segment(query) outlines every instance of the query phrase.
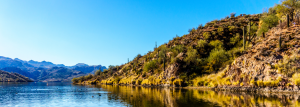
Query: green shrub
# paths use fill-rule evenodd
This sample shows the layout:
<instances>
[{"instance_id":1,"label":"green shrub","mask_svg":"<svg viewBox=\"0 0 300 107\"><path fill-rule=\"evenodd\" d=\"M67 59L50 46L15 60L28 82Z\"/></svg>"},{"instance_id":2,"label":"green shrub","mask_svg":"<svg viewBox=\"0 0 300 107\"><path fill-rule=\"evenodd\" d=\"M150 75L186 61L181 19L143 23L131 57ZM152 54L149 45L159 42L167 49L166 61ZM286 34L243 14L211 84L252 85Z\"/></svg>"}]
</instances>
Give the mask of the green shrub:
<instances>
[{"instance_id":1,"label":"green shrub","mask_svg":"<svg viewBox=\"0 0 300 107\"><path fill-rule=\"evenodd\" d=\"M196 29L194 28L188 30L189 33L193 33L196 32Z\"/></svg>"},{"instance_id":2,"label":"green shrub","mask_svg":"<svg viewBox=\"0 0 300 107\"><path fill-rule=\"evenodd\" d=\"M218 84L215 82L209 82L207 86L210 87L216 87Z\"/></svg>"},{"instance_id":3,"label":"green shrub","mask_svg":"<svg viewBox=\"0 0 300 107\"><path fill-rule=\"evenodd\" d=\"M233 45L237 44L240 40L240 36L238 32L236 35L235 35L231 38L230 39L230 43Z\"/></svg>"},{"instance_id":4,"label":"green shrub","mask_svg":"<svg viewBox=\"0 0 300 107\"><path fill-rule=\"evenodd\" d=\"M218 33L215 31L211 31L212 36L213 35L216 35Z\"/></svg>"},{"instance_id":5,"label":"green shrub","mask_svg":"<svg viewBox=\"0 0 300 107\"><path fill-rule=\"evenodd\" d=\"M282 77L278 77L275 82L274 86L278 86L281 81L282 81Z\"/></svg>"},{"instance_id":6,"label":"green shrub","mask_svg":"<svg viewBox=\"0 0 300 107\"><path fill-rule=\"evenodd\" d=\"M179 53L183 52L185 48L183 45L177 45L171 48L172 56L172 57L176 57Z\"/></svg>"},{"instance_id":7,"label":"green shrub","mask_svg":"<svg viewBox=\"0 0 300 107\"><path fill-rule=\"evenodd\" d=\"M190 47L189 48L186 54L187 54L187 56L184 60L187 64L188 65L191 63L195 63L197 60L196 61L197 57L197 50Z\"/></svg>"},{"instance_id":8,"label":"green shrub","mask_svg":"<svg viewBox=\"0 0 300 107\"><path fill-rule=\"evenodd\" d=\"M278 70L278 73L281 73L287 75L289 77L290 77L296 72L298 72L298 69L296 68L297 64L296 66L297 62L295 61L300 59L298 58L300 58L296 52L292 52L294 53L290 56L292 57L285 55L282 61L281 59L277 64L276 63L274 67Z\"/></svg>"},{"instance_id":9,"label":"green shrub","mask_svg":"<svg viewBox=\"0 0 300 107\"><path fill-rule=\"evenodd\" d=\"M272 86L272 83L269 81L265 81L263 82L264 86Z\"/></svg>"},{"instance_id":10,"label":"green shrub","mask_svg":"<svg viewBox=\"0 0 300 107\"><path fill-rule=\"evenodd\" d=\"M264 82L260 80L258 82L257 80L257 84L259 87L263 87L264 86Z\"/></svg>"},{"instance_id":11,"label":"green shrub","mask_svg":"<svg viewBox=\"0 0 300 107\"><path fill-rule=\"evenodd\" d=\"M255 86L256 84L255 80L253 78L250 82L251 87L252 86Z\"/></svg>"},{"instance_id":12,"label":"green shrub","mask_svg":"<svg viewBox=\"0 0 300 107\"><path fill-rule=\"evenodd\" d=\"M197 43L197 47L202 48L203 48L208 44L206 40L199 40Z\"/></svg>"},{"instance_id":13,"label":"green shrub","mask_svg":"<svg viewBox=\"0 0 300 107\"><path fill-rule=\"evenodd\" d=\"M176 79L173 81L173 85L180 86L182 85L183 80L181 79Z\"/></svg>"},{"instance_id":14,"label":"green shrub","mask_svg":"<svg viewBox=\"0 0 300 107\"><path fill-rule=\"evenodd\" d=\"M157 60L154 60L150 61L146 63L145 62L144 69L142 69L146 72L150 71L148 70L154 71L154 69L155 69L159 66L155 65L157 64Z\"/></svg>"},{"instance_id":15,"label":"green shrub","mask_svg":"<svg viewBox=\"0 0 300 107\"><path fill-rule=\"evenodd\" d=\"M239 86L244 86L243 82L239 84L241 85Z\"/></svg>"},{"instance_id":16,"label":"green shrub","mask_svg":"<svg viewBox=\"0 0 300 107\"><path fill-rule=\"evenodd\" d=\"M262 19L262 25L261 23L260 27L257 32L258 35L262 35L261 34L266 32L273 27L274 27L279 24L278 23L279 18L274 14L266 16L265 16L260 19L261 21Z\"/></svg>"},{"instance_id":17,"label":"green shrub","mask_svg":"<svg viewBox=\"0 0 300 107\"><path fill-rule=\"evenodd\" d=\"M176 57L171 59L171 64L173 64L181 61L180 60L178 57Z\"/></svg>"},{"instance_id":18,"label":"green shrub","mask_svg":"<svg viewBox=\"0 0 300 107\"><path fill-rule=\"evenodd\" d=\"M220 27L219 26L218 30L217 30L220 35L222 35L224 31L224 28Z\"/></svg>"},{"instance_id":19,"label":"green shrub","mask_svg":"<svg viewBox=\"0 0 300 107\"><path fill-rule=\"evenodd\" d=\"M79 81L79 79L77 78L73 78L72 81L74 83L78 83Z\"/></svg>"},{"instance_id":20,"label":"green shrub","mask_svg":"<svg viewBox=\"0 0 300 107\"><path fill-rule=\"evenodd\" d=\"M141 84L143 80L141 79L139 79L135 81L136 83L134 84L138 85L142 85Z\"/></svg>"},{"instance_id":21,"label":"green shrub","mask_svg":"<svg viewBox=\"0 0 300 107\"><path fill-rule=\"evenodd\" d=\"M231 30L231 32L236 30L238 28L234 26L228 26L229 30L230 32Z\"/></svg>"},{"instance_id":22,"label":"green shrub","mask_svg":"<svg viewBox=\"0 0 300 107\"><path fill-rule=\"evenodd\" d=\"M88 80L93 78L93 75L91 74L87 74L89 75L84 76L84 80Z\"/></svg>"},{"instance_id":23,"label":"green shrub","mask_svg":"<svg viewBox=\"0 0 300 107\"><path fill-rule=\"evenodd\" d=\"M211 36L210 32L204 32L203 35L205 40L208 40Z\"/></svg>"},{"instance_id":24,"label":"green shrub","mask_svg":"<svg viewBox=\"0 0 300 107\"><path fill-rule=\"evenodd\" d=\"M228 57L226 51L222 49L218 50L220 49L213 49L210 53L209 57L207 59L208 65L212 67L209 67L214 69L212 70L218 70L218 68L222 66L224 62L225 63L227 60L228 62Z\"/></svg>"},{"instance_id":25,"label":"green shrub","mask_svg":"<svg viewBox=\"0 0 300 107\"><path fill-rule=\"evenodd\" d=\"M292 77L292 79L295 85L300 86L300 73L295 73Z\"/></svg>"},{"instance_id":26,"label":"green shrub","mask_svg":"<svg viewBox=\"0 0 300 107\"><path fill-rule=\"evenodd\" d=\"M239 81L235 82L233 82L232 85L239 85Z\"/></svg>"},{"instance_id":27,"label":"green shrub","mask_svg":"<svg viewBox=\"0 0 300 107\"><path fill-rule=\"evenodd\" d=\"M108 73L109 70L108 69L104 69L103 72L104 73Z\"/></svg>"},{"instance_id":28,"label":"green shrub","mask_svg":"<svg viewBox=\"0 0 300 107\"><path fill-rule=\"evenodd\" d=\"M114 78L113 83L116 84L118 84L121 79L121 78L117 76L115 77Z\"/></svg>"},{"instance_id":29,"label":"green shrub","mask_svg":"<svg viewBox=\"0 0 300 107\"><path fill-rule=\"evenodd\" d=\"M222 42L219 40L214 40L216 41L212 41L208 44L211 46L217 49L223 49L223 42Z\"/></svg>"},{"instance_id":30,"label":"green shrub","mask_svg":"<svg viewBox=\"0 0 300 107\"><path fill-rule=\"evenodd\" d=\"M95 75L97 76L101 74L101 70L97 70L96 72L95 70Z\"/></svg>"}]
</instances>

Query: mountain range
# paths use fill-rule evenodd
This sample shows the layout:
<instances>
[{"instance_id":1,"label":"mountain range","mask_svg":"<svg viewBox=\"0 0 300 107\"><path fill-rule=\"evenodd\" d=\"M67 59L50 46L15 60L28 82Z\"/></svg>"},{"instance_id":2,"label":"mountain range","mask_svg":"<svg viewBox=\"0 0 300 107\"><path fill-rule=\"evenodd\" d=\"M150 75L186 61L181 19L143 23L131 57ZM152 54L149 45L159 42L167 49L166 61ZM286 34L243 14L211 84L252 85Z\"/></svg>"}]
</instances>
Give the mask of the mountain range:
<instances>
[{"instance_id":1,"label":"mountain range","mask_svg":"<svg viewBox=\"0 0 300 107\"><path fill-rule=\"evenodd\" d=\"M32 82L32 80L27 77L24 76L17 73L10 73L5 71L1 71L0 69L0 82Z\"/></svg>"},{"instance_id":2,"label":"mountain range","mask_svg":"<svg viewBox=\"0 0 300 107\"><path fill-rule=\"evenodd\" d=\"M97 65L93 65L91 66L83 63L79 63L73 66L66 66L63 64L53 64L52 62L44 61L39 62L37 61L31 60L27 61L16 58L14 59L6 57L0 56L0 70L6 71L9 72L17 73L27 77L35 81L49 82L50 81L71 81L72 78L84 75L91 73L93 73L97 70L101 69L102 71L107 68L105 66Z\"/></svg>"}]
</instances>

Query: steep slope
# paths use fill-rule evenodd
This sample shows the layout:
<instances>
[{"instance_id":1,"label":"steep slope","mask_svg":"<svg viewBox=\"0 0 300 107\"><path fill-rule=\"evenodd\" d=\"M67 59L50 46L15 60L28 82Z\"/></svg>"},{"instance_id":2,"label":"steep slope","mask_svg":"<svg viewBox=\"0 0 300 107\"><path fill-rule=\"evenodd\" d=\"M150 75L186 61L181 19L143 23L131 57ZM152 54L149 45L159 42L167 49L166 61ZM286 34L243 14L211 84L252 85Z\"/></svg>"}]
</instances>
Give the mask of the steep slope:
<instances>
[{"instance_id":1,"label":"steep slope","mask_svg":"<svg viewBox=\"0 0 300 107\"><path fill-rule=\"evenodd\" d=\"M239 57L231 64L225 69L217 74L210 75L195 79L195 85L201 86L220 87L226 86L230 86L237 87L235 86L252 87L273 87L273 91L276 90L282 90L286 89L298 91L299 90L300 80L300 26L293 26L289 28L282 29L278 27L273 28L267 33L265 38L261 38L258 43L246 51L243 55Z\"/></svg>"},{"instance_id":2,"label":"steep slope","mask_svg":"<svg viewBox=\"0 0 300 107\"><path fill-rule=\"evenodd\" d=\"M137 55L133 60L126 64L118 66L111 67L98 75L91 78L91 76L87 76L82 78L75 78L74 81L81 83L94 83L98 81L103 83L112 84L132 84L155 85L188 85L192 84L191 80L195 77L201 75L215 73L224 68L234 60L238 56L242 55L243 49L243 28L247 29L246 25L251 24L251 33L249 41L247 39L247 47L255 44L255 36L251 35L257 31L260 17L262 15L248 15L242 14L236 17L234 14L229 17L219 20L215 20L206 24L205 26L200 25L197 29L194 28L189 30L190 33L181 37L175 37L167 43L153 49L155 50L144 55Z\"/></svg>"},{"instance_id":3,"label":"steep slope","mask_svg":"<svg viewBox=\"0 0 300 107\"><path fill-rule=\"evenodd\" d=\"M27 77L24 76L17 73L11 73L3 71L0 70L0 81L3 82L32 82L32 80L31 80Z\"/></svg>"}]
</instances>

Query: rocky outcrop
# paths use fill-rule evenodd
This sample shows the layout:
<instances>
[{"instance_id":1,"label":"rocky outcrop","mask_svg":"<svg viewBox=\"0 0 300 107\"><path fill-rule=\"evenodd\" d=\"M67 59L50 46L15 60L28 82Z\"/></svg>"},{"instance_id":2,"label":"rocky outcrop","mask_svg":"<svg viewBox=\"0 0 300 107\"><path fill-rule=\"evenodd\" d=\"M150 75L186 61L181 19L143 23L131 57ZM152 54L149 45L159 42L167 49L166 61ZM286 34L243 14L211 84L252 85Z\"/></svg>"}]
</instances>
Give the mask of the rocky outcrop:
<instances>
[{"instance_id":1,"label":"rocky outcrop","mask_svg":"<svg viewBox=\"0 0 300 107\"><path fill-rule=\"evenodd\" d=\"M297 73L300 66L300 60L298 59L300 51L299 52L300 40L300 27L295 26L288 29L272 28L266 35L266 37L259 40L255 46L249 47L248 51L245 51L243 55L237 58L230 66L228 70L225 74L225 77L232 77L233 81L237 81L241 83L245 86L258 87L267 87L265 88L255 88L256 91L280 91L284 89L289 89L297 91L299 88L295 83L291 81L291 78L294 73ZM275 85L267 86L261 86L260 84L254 83L251 84L251 80L255 82L262 81L262 82L269 81L275 81L279 78L282 78ZM283 44L281 44L282 49L279 49L279 37L281 36ZM283 68L280 68L280 65L284 65ZM243 90L243 88L239 88L239 90ZM287 69L289 71L283 71ZM277 87L273 89L272 87ZM267 89L270 87L271 89Z\"/></svg>"}]
</instances>

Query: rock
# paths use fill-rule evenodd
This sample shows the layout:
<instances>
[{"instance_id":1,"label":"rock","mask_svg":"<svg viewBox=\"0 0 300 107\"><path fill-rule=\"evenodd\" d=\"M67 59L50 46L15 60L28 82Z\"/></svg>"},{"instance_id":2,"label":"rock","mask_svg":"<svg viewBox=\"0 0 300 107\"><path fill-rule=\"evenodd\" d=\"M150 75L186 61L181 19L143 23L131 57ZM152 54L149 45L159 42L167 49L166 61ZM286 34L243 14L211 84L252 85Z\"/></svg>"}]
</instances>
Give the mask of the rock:
<instances>
[{"instance_id":1,"label":"rock","mask_svg":"<svg viewBox=\"0 0 300 107\"><path fill-rule=\"evenodd\" d=\"M270 92L271 91L269 87L267 87L263 90L266 92Z\"/></svg>"},{"instance_id":2,"label":"rock","mask_svg":"<svg viewBox=\"0 0 300 107\"><path fill-rule=\"evenodd\" d=\"M300 90L299 89L298 86L294 86L293 90L296 91Z\"/></svg>"}]
</instances>

